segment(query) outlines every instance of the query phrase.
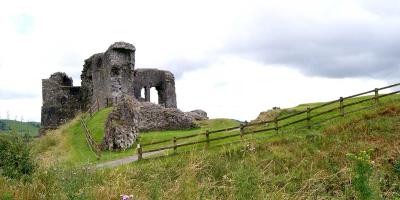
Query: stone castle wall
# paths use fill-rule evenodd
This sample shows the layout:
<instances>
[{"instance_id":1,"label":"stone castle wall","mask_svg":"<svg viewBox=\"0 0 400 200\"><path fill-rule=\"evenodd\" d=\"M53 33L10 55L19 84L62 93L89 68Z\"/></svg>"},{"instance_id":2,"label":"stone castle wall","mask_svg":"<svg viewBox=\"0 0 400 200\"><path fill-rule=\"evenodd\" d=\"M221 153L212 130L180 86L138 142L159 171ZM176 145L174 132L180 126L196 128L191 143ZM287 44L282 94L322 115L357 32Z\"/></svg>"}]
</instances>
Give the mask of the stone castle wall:
<instances>
[{"instance_id":1,"label":"stone castle wall","mask_svg":"<svg viewBox=\"0 0 400 200\"><path fill-rule=\"evenodd\" d=\"M136 69L134 77L134 97L140 101L144 101L149 102L150 100L150 88L155 87L158 93L158 103L163 106L169 108L177 108L176 94L175 89L175 81L174 76L171 72L162 70L154 69ZM141 92L143 90L145 91L144 100L141 96Z\"/></svg>"},{"instance_id":2,"label":"stone castle wall","mask_svg":"<svg viewBox=\"0 0 400 200\"><path fill-rule=\"evenodd\" d=\"M86 111L97 99L101 108L107 107L118 103L121 96L126 95L134 97L140 101L150 101L150 88L155 87L159 94L159 104L165 107L172 108L177 108L174 77L171 72L155 69L139 69L135 70L135 47L131 44L123 42L116 42L108 48L106 52L96 54L85 60L81 76L81 87L73 86L73 81L64 73L59 72L52 74L50 78L42 80L42 91L43 101L41 121L42 127L41 134L47 130L56 128L67 121L75 117L78 112ZM143 87L146 91L145 99L140 96L140 91Z\"/></svg>"},{"instance_id":3,"label":"stone castle wall","mask_svg":"<svg viewBox=\"0 0 400 200\"><path fill-rule=\"evenodd\" d=\"M96 54L86 60L85 59L84 69L81 76L85 99L87 99L87 103L92 103L97 100L99 101L101 107L105 107L114 104L118 101L118 96L124 94L129 95L133 95L133 88L134 80L133 82L135 55L135 47L129 43L117 42L110 46L108 50L104 53Z\"/></svg>"},{"instance_id":4,"label":"stone castle wall","mask_svg":"<svg viewBox=\"0 0 400 200\"><path fill-rule=\"evenodd\" d=\"M43 104L41 112L41 123L42 129L41 133L46 130L50 129L54 129L58 127L58 126L75 117L77 113L81 111L81 96L80 87L74 87L72 84L72 79L64 73L58 72L51 75L50 79L42 79L42 86Z\"/></svg>"}]
</instances>

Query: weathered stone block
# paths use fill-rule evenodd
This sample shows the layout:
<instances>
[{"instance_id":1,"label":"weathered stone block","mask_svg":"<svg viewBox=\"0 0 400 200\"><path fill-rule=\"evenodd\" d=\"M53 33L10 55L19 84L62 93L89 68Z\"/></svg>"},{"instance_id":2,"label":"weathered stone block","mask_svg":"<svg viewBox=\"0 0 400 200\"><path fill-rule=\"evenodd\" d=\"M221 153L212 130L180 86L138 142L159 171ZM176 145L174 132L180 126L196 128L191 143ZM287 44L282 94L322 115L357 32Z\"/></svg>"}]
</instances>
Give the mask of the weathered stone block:
<instances>
[{"instance_id":1,"label":"weathered stone block","mask_svg":"<svg viewBox=\"0 0 400 200\"><path fill-rule=\"evenodd\" d=\"M181 130L199 127L194 123L193 119L185 115L185 113L176 108L166 108L160 105L148 102L140 102L139 107L139 130L142 131L166 130Z\"/></svg>"},{"instance_id":2,"label":"weathered stone block","mask_svg":"<svg viewBox=\"0 0 400 200\"><path fill-rule=\"evenodd\" d=\"M185 116L186 115L194 120L200 120L198 121L205 120L209 119L206 112L203 110L197 109L199 110L194 110L189 112L185 112Z\"/></svg>"},{"instance_id":3,"label":"weathered stone block","mask_svg":"<svg viewBox=\"0 0 400 200\"><path fill-rule=\"evenodd\" d=\"M118 104L114 107L113 111L109 115L105 127L105 134L103 142L103 149L112 150L112 151L119 150L124 150L132 146L136 139L139 133L138 125L139 115L140 117L138 102L131 97L125 95Z\"/></svg>"}]
</instances>

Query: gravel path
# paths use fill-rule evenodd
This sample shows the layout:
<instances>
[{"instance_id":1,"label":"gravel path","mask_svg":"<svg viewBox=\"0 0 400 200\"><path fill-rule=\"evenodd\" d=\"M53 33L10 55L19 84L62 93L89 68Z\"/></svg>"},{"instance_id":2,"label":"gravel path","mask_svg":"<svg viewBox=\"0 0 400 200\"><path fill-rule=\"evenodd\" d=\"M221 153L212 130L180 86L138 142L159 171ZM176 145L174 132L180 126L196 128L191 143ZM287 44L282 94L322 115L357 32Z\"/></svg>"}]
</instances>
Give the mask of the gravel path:
<instances>
[{"instance_id":1,"label":"gravel path","mask_svg":"<svg viewBox=\"0 0 400 200\"><path fill-rule=\"evenodd\" d=\"M125 164L126 164L137 161L138 160L138 156L136 155L132 156L131 156L116 160L104 162L105 163L100 163L94 166L97 168L110 168L118 166ZM160 153L164 151L156 151L158 152L144 153L142 158Z\"/></svg>"}]
</instances>

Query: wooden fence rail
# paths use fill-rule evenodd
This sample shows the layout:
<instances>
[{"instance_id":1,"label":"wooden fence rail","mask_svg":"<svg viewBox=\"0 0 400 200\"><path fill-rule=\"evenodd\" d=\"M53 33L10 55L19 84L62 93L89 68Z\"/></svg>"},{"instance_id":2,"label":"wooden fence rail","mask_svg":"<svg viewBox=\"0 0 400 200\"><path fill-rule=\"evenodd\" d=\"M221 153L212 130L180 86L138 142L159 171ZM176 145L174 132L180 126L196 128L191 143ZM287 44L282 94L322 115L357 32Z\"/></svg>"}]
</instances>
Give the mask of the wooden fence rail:
<instances>
[{"instance_id":1,"label":"wooden fence rail","mask_svg":"<svg viewBox=\"0 0 400 200\"><path fill-rule=\"evenodd\" d=\"M395 84L380 88L376 88L372 90L345 97L340 97L339 99L331 101L312 107L307 107L306 110L298 112L281 117L277 117L272 120L267 120L254 123L245 123L237 126L216 130L207 130L204 132L162 140L157 141L145 144L138 144L137 148L138 154L138 158L141 159L143 153L147 153L173 149L176 151L178 147L188 146L205 143L207 148L210 142L240 136L242 140L244 136L263 132L274 131L278 132L285 127L289 127L302 122L306 122L306 126L294 127L295 130L307 128L309 129L313 126L341 117L347 116L347 115L376 107L379 103L379 99L392 95L400 93L400 90L380 95L379 96L379 91L395 87L400 86L400 83ZM370 101L374 101L374 105L370 106L367 106L350 111L345 111L345 108L349 108ZM344 101L356 97L358 97L372 93L373 93L373 97L367 97L358 101L345 104ZM191 141L179 144L177 141L196 137L205 136L205 140ZM239 130L239 134L234 132L232 134L216 137L210 139L210 135L217 133L229 132ZM172 145L168 145L148 150L143 150L143 147L147 147L164 143L171 142L172 140ZM311 120L321 117L329 115L327 114L338 111L339 114L315 121ZM266 124L267 128L256 130L246 130L251 127L259 126ZM332 105L334 104L339 104L337 106L315 113L315 111ZM306 117L298 119L294 118L306 113ZM294 119L293 121L282 123L285 120L289 120Z\"/></svg>"},{"instance_id":2,"label":"wooden fence rail","mask_svg":"<svg viewBox=\"0 0 400 200\"><path fill-rule=\"evenodd\" d=\"M87 113L85 113L81 116L80 120L81 126L85 135L85 138L90 150L94 153L98 159L101 157L101 149L100 147L93 138L89 128L88 128L87 124L88 120L92 117L95 112L99 111L100 107L99 106L99 102L97 99L93 104L88 110Z\"/></svg>"},{"instance_id":3,"label":"wooden fence rail","mask_svg":"<svg viewBox=\"0 0 400 200\"><path fill-rule=\"evenodd\" d=\"M101 151L100 147L95 141L91 135L91 133L89 129L86 124L86 123L82 117L80 120L82 128L83 127L87 144L88 144L90 150L95 153L96 157L99 158L101 157Z\"/></svg>"}]
</instances>

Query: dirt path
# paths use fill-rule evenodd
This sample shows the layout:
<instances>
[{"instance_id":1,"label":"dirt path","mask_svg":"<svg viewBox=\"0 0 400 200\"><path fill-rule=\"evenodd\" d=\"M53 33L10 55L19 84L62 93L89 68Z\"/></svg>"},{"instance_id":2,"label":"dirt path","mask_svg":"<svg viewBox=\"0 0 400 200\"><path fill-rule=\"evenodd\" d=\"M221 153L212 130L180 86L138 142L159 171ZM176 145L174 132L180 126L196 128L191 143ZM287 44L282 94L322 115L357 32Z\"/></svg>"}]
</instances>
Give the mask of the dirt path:
<instances>
[{"instance_id":1,"label":"dirt path","mask_svg":"<svg viewBox=\"0 0 400 200\"><path fill-rule=\"evenodd\" d=\"M137 155L133 155L133 156L126 157L121 159L110 161L105 162L101 163L95 165L95 168L110 168L118 166L125 164L126 164L137 161L138 160L138 156ZM146 157L157 154L164 152L162 151L156 151L158 152L145 153L143 154L143 158Z\"/></svg>"}]
</instances>

